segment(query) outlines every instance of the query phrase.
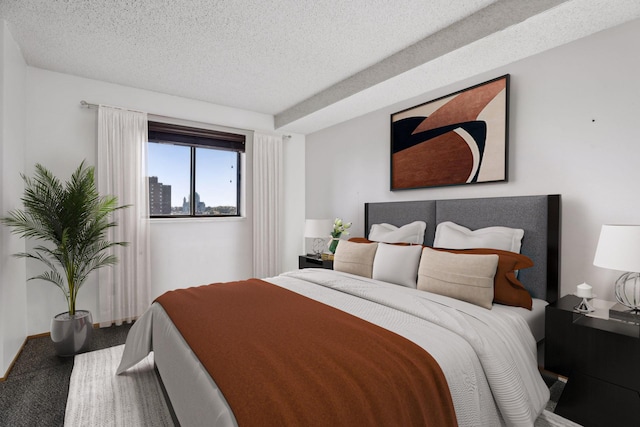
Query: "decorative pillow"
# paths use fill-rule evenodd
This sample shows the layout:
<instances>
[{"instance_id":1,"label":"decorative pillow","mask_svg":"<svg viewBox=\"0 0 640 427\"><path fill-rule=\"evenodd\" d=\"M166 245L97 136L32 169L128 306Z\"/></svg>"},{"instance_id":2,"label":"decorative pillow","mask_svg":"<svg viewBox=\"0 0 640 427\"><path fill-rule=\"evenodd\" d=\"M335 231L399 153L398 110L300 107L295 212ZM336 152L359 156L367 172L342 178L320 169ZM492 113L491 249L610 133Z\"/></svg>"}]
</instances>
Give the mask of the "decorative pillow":
<instances>
[{"instance_id":1,"label":"decorative pillow","mask_svg":"<svg viewBox=\"0 0 640 427\"><path fill-rule=\"evenodd\" d=\"M494 294L493 301L501 304L521 307L532 310L532 298L530 294L516 276L515 271L531 267L534 265L533 261L528 257L524 255L502 250L486 248L469 249L457 250L434 248L436 250L462 254L478 254L482 255L491 254L496 254L499 258L498 265L494 280Z\"/></svg>"},{"instance_id":2,"label":"decorative pillow","mask_svg":"<svg viewBox=\"0 0 640 427\"><path fill-rule=\"evenodd\" d=\"M434 242L434 247L454 249L483 248L490 248L503 250L518 253L520 252L521 242L524 235L524 230L497 226L478 229L473 231L465 227L448 221L437 224Z\"/></svg>"},{"instance_id":3,"label":"decorative pillow","mask_svg":"<svg viewBox=\"0 0 640 427\"><path fill-rule=\"evenodd\" d=\"M415 221L401 227L397 227L393 225L384 223L372 225L368 238L373 241L388 243L403 243L422 244L424 241L424 235L426 228L426 223L423 221Z\"/></svg>"},{"instance_id":4,"label":"decorative pillow","mask_svg":"<svg viewBox=\"0 0 640 427\"><path fill-rule=\"evenodd\" d=\"M425 246L423 251L418 271L417 289L423 290L454 298L474 304L488 309L492 309L492 304L494 292L494 278L497 268L499 259L498 255L481 255L459 254L434 250Z\"/></svg>"},{"instance_id":5,"label":"decorative pillow","mask_svg":"<svg viewBox=\"0 0 640 427\"><path fill-rule=\"evenodd\" d=\"M335 270L370 278L372 277L373 263L378 245L377 243L369 244L355 243L344 240L340 240L335 252L334 257L333 269Z\"/></svg>"},{"instance_id":6,"label":"decorative pillow","mask_svg":"<svg viewBox=\"0 0 640 427\"><path fill-rule=\"evenodd\" d=\"M378 280L392 283L416 289L417 283L416 283L418 268L422 251L422 246L418 245L408 246L403 246L381 243L379 243L375 256L373 264L372 278Z\"/></svg>"}]
</instances>

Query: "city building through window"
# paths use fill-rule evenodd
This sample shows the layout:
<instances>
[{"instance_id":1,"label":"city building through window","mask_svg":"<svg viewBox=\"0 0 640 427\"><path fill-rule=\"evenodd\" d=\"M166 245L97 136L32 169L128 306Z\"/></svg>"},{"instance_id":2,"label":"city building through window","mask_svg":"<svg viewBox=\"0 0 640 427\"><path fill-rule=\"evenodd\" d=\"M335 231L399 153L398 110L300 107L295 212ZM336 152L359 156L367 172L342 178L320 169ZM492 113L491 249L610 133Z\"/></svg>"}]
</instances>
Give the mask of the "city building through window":
<instances>
[{"instance_id":1,"label":"city building through window","mask_svg":"<svg viewBox=\"0 0 640 427\"><path fill-rule=\"evenodd\" d=\"M148 171L149 205L151 217L205 217L240 216L242 155L245 151L246 135L150 121L148 125Z\"/></svg>"}]
</instances>

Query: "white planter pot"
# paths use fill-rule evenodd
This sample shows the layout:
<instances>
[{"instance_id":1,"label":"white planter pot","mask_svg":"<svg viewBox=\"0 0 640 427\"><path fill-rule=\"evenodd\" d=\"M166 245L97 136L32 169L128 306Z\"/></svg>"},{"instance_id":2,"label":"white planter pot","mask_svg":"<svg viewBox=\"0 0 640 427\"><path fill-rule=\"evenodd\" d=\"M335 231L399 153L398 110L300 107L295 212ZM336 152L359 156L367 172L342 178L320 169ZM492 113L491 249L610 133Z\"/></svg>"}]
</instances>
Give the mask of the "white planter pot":
<instances>
[{"instance_id":1,"label":"white planter pot","mask_svg":"<svg viewBox=\"0 0 640 427\"><path fill-rule=\"evenodd\" d=\"M51 324L51 337L57 356L72 356L87 350L91 340L93 325L91 313L85 310L76 310L75 315L70 316L68 312L60 313L53 318Z\"/></svg>"}]
</instances>

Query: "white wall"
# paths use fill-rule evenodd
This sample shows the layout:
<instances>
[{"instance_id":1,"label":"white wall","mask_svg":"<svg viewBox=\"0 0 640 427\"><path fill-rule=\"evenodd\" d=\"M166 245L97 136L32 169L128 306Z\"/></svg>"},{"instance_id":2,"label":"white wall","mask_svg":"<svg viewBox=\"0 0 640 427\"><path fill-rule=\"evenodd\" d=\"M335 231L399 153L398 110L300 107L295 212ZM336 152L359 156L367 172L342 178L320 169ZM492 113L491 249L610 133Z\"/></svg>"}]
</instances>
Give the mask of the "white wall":
<instances>
[{"instance_id":1,"label":"white wall","mask_svg":"<svg viewBox=\"0 0 640 427\"><path fill-rule=\"evenodd\" d=\"M19 199L23 188L20 174L24 169L25 92L26 64L18 47L8 30L5 22L1 20L0 43L0 187L0 215L4 216L6 211L19 207ZM7 227L0 226L0 377L4 377L8 368L25 339L27 327L25 277L25 260L12 257L14 253L23 252L25 247L23 240L11 234Z\"/></svg>"},{"instance_id":2,"label":"white wall","mask_svg":"<svg viewBox=\"0 0 640 427\"><path fill-rule=\"evenodd\" d=\"M636 194L640 173L635 160L640 157L639 123L640 108L640 57L637 52L640 35L640 20L636 20L495 70L309 135L306 140L306 217L339 217L354 222L352 235L363 235L363 203L399 200L444 199L558 193L562 195L562 231L561 294L573 293L576 285L584 281L593 285L598 297L614 301L612 282L620 273L594 267L592 263L601 225L605 223L640 223L640 199ZM399 111L507 73L511 75L509 158L509 182L389 192L389 114Z\"/></svg>"},{"instance_id":3,"label":"white wall","mask_svg":"<svg viewBox=\"0 0 640 427\"><path fill-rule=\"evenodd\" d=\"M305 136L292 134L290 139L285 137L283 161L284 167L283 176L284 186L283 190L284 198L283 214L281 218L281 228L284 232L280 247L282 248L281 260L282 264L282 271L289 271L298 268L298 256L304 253L302 234L304 229L305 211L304 197L305 191Z\"/></svg>"},{"instance_id":4,"label":"white wall","mask_svg":"<svg viewBox=\"0 0 640 427\"><path fill-rule=\"evenodd\" d=\"M201 102L27 67L27 102L26 170L30 174L35 163L40 162L52 170L54 174L66 178L84 158L91 164L96 164L97 111L80 108L80 100L135 109L162 116L251 130L273 131L273 116L265 115ZM239 219L171 220L152 220L151 231L152 295L156 297L166 290L221 281L245 279L252 275L252 226L250 197L247 197L248 217ZM32 334L48 331L51 317L65 310L65 300L58 289L48 284L34 281L28 284L28 333ZM286 167L285 175L293 175L299 182L286 184L285 206L292 206L290 221L301 223L305 220L303 203L304 177L299 166ZM97 292L95 278L90 278L79 294L78 307L91 310L97 316ZM304 159L304 136L295 135L285 146L285 158L293 163L302 164ZM299 239L299 230L285 230L282 239L286 242ZM27 277L38 271L39 266L27 264ZM249 173L243 178L250 183L251 177Z\"/></svg>"}]
</instances>

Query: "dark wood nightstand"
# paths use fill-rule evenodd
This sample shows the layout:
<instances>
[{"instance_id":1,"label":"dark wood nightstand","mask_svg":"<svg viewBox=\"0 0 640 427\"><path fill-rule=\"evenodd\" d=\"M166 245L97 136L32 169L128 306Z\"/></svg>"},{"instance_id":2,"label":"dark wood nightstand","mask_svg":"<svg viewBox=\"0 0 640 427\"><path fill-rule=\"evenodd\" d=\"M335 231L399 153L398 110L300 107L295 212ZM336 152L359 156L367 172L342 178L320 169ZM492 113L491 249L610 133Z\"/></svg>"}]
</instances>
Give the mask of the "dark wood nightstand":
<instances>
[{"instance_id":1,"label":"dark wood nightstand","mask_svg":"<svg viewBox=\"0 0 640 427\"><path fill-rule=\"evenodd\" d=\"M310 268L318 268L333 269L333 261L324 260L309 256L301 255L299 258L299 269Z\"/></svg>"},{"instance_id":2,"label":"dark wood nightstand","mask_svg":"<svg viewBox=\"0 0 640 427\"><path fill-rule=\"evenodd\" d=\"M568 381L554 411L559 415L586 426L638 426L640 418L637 411L640 406L640 325L611 319L599 318L579 313L573 309L581 302L578 297L567 295L556 302L547 306L545 316L545 369L567 377Z\"/></svg>"}]
</instances>

